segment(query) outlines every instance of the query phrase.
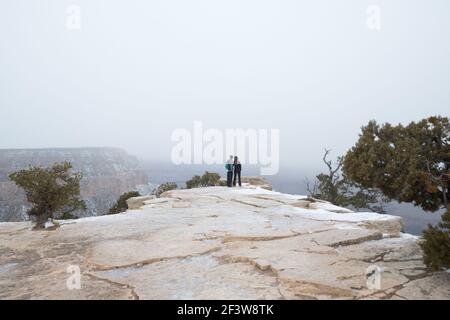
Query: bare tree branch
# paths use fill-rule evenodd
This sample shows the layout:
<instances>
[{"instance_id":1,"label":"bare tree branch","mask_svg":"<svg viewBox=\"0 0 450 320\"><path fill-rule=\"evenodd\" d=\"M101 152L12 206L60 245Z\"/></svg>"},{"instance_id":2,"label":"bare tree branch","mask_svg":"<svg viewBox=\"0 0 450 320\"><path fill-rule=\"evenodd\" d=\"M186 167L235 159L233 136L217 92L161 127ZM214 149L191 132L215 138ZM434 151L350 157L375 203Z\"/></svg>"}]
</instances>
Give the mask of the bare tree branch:
<instances>
[{"instance_id":1,"label":"bare tree branch","mask_svg":"<svg viewBox=\"0 0 450 320\"><path fill-rule=\"evenodd\" d=\"M317 192L317 184L319 182L315 179L314 178L314 183L311 189L310 182L308 178L305 178L306 185L306 189L309 194L309 196L313 197Z\"/></svg>"}]
</instances>

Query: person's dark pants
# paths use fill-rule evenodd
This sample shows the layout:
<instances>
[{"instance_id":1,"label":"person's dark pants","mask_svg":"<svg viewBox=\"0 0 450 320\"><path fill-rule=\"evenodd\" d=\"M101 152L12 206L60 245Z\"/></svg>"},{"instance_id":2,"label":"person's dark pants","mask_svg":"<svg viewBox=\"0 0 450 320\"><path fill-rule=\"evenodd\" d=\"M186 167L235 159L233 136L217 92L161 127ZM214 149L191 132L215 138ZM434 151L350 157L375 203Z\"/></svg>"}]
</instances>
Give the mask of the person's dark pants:
<instances>
[{"instance_id":1,"label":"person's dark pants","mask_svg":"<svg viewBox=\"0 0 450 320\"><path fill-rule=\"evenodd\" d=\"M233 186L232 185L233 172L231 171L227 171L227 186L229 187Z\"/></svg>"},{"instance_id":2,"label":"person's dark pants","mask_svg":"<svg viewBox=\"0 0 450 320\"><path fill-rule=\"evenodd\" d=\"M236 179L238 176L238 183L240 187L241 185L241 172L239 171L235 172L234 173L233 186L236 186Z\"/></svg>"}]
</instances>

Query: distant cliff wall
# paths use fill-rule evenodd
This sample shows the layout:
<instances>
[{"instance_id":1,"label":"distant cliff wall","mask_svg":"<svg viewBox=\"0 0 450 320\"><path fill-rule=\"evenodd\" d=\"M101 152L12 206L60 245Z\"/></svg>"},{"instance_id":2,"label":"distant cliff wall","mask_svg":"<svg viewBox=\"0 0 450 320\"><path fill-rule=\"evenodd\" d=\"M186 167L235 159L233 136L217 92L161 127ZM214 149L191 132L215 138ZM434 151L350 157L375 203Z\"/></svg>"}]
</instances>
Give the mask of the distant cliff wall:
<instances>
[{"instance_id":1,"label":"distant cliff wall","mask_svg":"<svg viewBox=\"0 0 450 320\"><path fill-rule=\"evenodd\" d=\"M83 172L84 176L81 182L81 194L88 206L88 211L78 214L82 216L99 215L105 214L121 193L131 190L148 183L147 176L140 166L137 158L128 154L124 150L117 148L102 148L97 148L25 149L0 149L0 221L19 221L27 219L26 212L29 206L25 199L24 192L8 179L8 175L13 172L31 166L49 166L56 162L69 161L73 164L75 170Z\"/></svg>"}]
</instances>

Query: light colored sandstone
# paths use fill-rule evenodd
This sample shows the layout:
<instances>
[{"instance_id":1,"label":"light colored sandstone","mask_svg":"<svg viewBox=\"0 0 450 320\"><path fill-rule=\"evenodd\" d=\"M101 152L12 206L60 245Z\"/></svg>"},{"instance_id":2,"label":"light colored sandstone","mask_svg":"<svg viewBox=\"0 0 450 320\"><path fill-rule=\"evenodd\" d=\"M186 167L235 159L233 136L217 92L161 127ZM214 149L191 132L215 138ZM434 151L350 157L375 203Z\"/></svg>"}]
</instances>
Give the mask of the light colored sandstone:
<instances>
[{"instance_id":1,"label":"light colored sandstone","mask_svg":"<svg viewBox=\"0 0 450 320\"><path fill-rule=\"evenodd\" d=\"M428 273L423 265L420 248L415 237L401 233L401 219L393 216L354 212L302 196L283 194L247 185L241 188L216 187L169 191L161 198L139 200L140 207L120 214L64 221L60 221L60 227L50 231L32 231L30 222L0 224L0 298L6 299L281 299L450 299L450 273ZM69 290L66 286L69 265L79 266L81 273L81 290ZM381 286L377 289L367 288L367 269L375 265L381 267Z\"/></svg>"},{"instance_id":2,"label":"light colored sandstone","mask_svg":"<svg viewBox=\"0 0 450 320\"><path fill-rule=\"evenodd\" d=\"M272 190L272 186L271 185L267 180L262 177L258 176L245 176L241 178L242 185L243 184L247 184L260 187L260 188L268 190Z\"/></svg>"},{"instance_id":3,"label":"light colored sandstone","mask_svg":"<svg viewBox=\"0 0 450 320\"><path fill-rule=\"evenodd\" d=\"M144 205L145 203L145 201L151 200L155 198L155 196L151 195L147 195L149 196L145 196L133 197L126 200L126 202L129 210L130 209L138 209Z\"/></svg>"}]
</instances>

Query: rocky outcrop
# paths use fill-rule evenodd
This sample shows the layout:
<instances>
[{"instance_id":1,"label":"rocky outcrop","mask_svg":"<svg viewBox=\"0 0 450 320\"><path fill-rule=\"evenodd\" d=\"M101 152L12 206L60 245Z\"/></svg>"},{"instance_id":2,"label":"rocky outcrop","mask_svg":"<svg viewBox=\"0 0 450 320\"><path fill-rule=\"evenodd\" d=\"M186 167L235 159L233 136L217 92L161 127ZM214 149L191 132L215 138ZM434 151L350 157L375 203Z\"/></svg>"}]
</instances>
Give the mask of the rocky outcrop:
<instances>
[{"instance_id":1,"label":"rocky outcrop","mask_svg":"<svg viewBox=\"0 0 450 320\"><path fill-rule=\"evenodd\" d=\"M24 192L8 179L8 175L12 172L32 166L49 166L56 162L69 161L74 165L74 169L84 172L84 176L81 182L81 194L88 206L88 211L78 213L82 216L99 215L105 214L123 192L130 191L140 185L146 185L148 181L146 174L141 169L136 158L129 155L123 150L116 148L79 148L65 149L6 149L0 150L0 221L17 221L26 220L29 206L25 199Z\"/></svg>"},{"instance_id":2,"label":"rocky outcrop","mask_svg":"<svg viewBox=\"0 0 450 320\"><path fill-rule=\"evenodd\" d=\"M265 178L257 176L243 176L241 180L242 184L248 184L262 188L268 190L272 190L272 186Z\"/></svg>"},{"instance_id":3,"label":"rocky outcrop","mask_svg":"<svg viewBox=\"0 0 450 320\"><path fill-rule=\"evenodd\" d=\"M128 209L138 209L145 205L145 201L151 200L157 197L153 195L147 195L149 196L145 196L133 197L126 200L127 205Z\"/></svg>"},{"instance_id":4,"label":"rocky outcrop","mask_svg":"<svg viewBox=\"0 0 450 320\"><path fill-rule=\"evenodd\" d=\"M334 299L450 299L450 273L428 273L422 262L422 254L415 237L401 233L402 223L399 217L369 213L354 212L303 196L288 195L250 186L241 188L215 187L168 191L161 198L138 199L143 207L120 214L64 221L59 228L49 231L31 231L30 222L0 223L0 299L27 299L34 298L59 299ZM71 272L74 267L81 272L80 288L70 290Z\"/></svg>"}]
</instances>

